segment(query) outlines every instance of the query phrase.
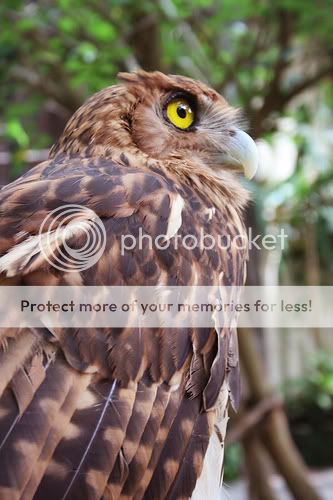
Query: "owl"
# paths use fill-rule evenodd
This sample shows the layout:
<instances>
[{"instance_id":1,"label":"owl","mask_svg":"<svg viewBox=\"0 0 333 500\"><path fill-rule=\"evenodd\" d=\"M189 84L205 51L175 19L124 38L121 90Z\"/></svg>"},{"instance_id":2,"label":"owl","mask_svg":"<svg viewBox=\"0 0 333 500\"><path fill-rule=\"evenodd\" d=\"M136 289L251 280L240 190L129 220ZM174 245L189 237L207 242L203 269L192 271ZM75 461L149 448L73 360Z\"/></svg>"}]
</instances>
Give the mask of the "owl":
<instances>
[{"instance_id":1,"label":"owl","mask_svg":"<svg viewBox=\"0 0 333 500\"><path fill-rule=\"evenodd\" d=\"M118 83L93 95L72 116L57 143L51 148L48 160L36 166L0 191L0 285L74 287L106 286L193 287L200 286L239 287L244 284L248 255L246 247L229 246L224 248L178 245L189 234L198 238L202 230L213 237L244 236L243 212L249 197L238 177L240 171L251 178L257 169L258 157L255 143L241 128L243 120L239 111L230 107L219 94L202 83L186 77L139 71L119 74ZM223 465L223 451L229 404L237 407L239 399L239 371L236 329L229 326L158 326L52 327L42 323L38 328L16 327L0 329L0 495L2 499L71 500L94 499L163 500L217 498ZM59 256L84 247L86 235L84 225L94 221L94 216L101 222L105 241L98 258L88 267L60 267ZM138 238L139 232L154 239L161 235L169 245L123 245L124 237ZM63 216L70 206L83 207L79 215Z\"/></svg>"}]
</instances>

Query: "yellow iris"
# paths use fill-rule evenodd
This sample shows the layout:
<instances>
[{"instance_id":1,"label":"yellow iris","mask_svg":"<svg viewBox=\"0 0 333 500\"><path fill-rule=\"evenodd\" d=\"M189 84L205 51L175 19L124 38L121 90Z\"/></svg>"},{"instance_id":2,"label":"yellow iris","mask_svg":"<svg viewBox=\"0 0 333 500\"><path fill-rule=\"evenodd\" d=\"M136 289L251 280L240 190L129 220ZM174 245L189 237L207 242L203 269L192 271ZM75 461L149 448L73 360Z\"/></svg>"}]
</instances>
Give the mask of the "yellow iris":
<instances>
[{"instance_id":1,"label":"yellow iris","mask_svg":"<svg viewBox=\"0 0 333 500\"><path fill-rule=\"evenodd\" d=\"M192 124L194 120L194 115L193 111L191 107L186 99L177 97L173 99L167 104L166 113L168 118L172 124L181 129L185 129L189 128Z\"/></svg>"}]
</instances>

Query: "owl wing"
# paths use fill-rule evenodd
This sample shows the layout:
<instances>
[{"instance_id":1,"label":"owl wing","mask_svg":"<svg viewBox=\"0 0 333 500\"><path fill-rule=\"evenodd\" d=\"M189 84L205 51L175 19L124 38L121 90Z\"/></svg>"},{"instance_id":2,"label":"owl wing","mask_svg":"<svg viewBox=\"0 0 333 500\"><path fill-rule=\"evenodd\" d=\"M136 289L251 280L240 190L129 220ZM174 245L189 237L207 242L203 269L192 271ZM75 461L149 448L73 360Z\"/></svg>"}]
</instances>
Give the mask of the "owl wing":
<instances>
[{"instance_id":1,"label":"owl wing","mask_svg":"<svg viewBox=\"0 0 333 500\"><path fill-rule=\"evenodd\" d=\"M226 420L226 409L229 393L235 402L238 398L238 362L235 332L229 329L195 328L110 328L55 329L4 329L0 332L0 497L8 499L155 499L181 499L190 497L202 470L205 454L215 425L219 394L223 393L222 415ZM124 156L124 164L117 164L108 159L67 158L59 156L38 166L0 191L0 270L3 284L42 285L167 285L216 284L223 271L226 284L240 284L244 281L245 252L175 248L173 243L165 250L148 247L120 252L121 235L137 236L139 227L150 236L165 235L171 240L175 234L198 234L201 226L212 235L221 231L237 231L237 221L232 222L233 211L207 218L208 201L190 187L178 185L156 169L152 172L130 167ZM45 218L59 224L52 214L66 209L69 203L89 208L101 218L106 232L106 245L103 255L92 268L78 272L65 272L54 268L38 243L39 232ZM84 241L80 225L65 233L66 243L74 248Z\"/></svg>"}]
</instances>

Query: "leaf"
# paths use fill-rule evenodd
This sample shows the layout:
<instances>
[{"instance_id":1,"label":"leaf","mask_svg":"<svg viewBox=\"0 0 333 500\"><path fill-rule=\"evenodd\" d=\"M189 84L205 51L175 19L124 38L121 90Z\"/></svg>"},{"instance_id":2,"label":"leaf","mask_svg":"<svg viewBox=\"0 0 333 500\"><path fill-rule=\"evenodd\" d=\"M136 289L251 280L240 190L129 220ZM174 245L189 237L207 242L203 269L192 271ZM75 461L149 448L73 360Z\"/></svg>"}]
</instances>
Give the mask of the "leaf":
<instances>
[{"instance_id":1,"label":"leaf","mask_svg":"<svg viewBox=\"0 0 333 500\"><path fill-rule=\"evenodd\" d=\"M6 123L5 130L5 136L9 139L13 140L17 143L20 148L27 148L29 144L29 138L22 125L18 119L12 118L11 120Z\"/></svg>"}]
</instances>

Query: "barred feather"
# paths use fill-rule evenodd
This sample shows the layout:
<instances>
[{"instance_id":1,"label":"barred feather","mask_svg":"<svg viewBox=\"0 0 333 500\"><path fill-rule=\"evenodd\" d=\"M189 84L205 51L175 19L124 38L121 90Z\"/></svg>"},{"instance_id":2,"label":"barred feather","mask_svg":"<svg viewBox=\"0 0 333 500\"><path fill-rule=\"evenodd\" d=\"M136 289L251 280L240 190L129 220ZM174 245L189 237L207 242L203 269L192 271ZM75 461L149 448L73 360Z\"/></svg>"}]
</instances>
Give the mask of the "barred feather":
<instances>
[{"instance_id":1,"label":"barred feather","mask_svg":"<svg viewBox=\"0 0 333 500\"><path fill-rule=\"evenodd\" d=\"M158 102L176 88L197 96L199 108L209 102L203 120L213 116L216 127L221 126L223 143L228 141L227 129L237 123L237 115L218 94L204 85L182 77L140 72L135 75L123 75L121 84L98 93L74 114L57 144L52 149L49 161L42 163L0 191L0 284L43 285L179 285L243 285L247 251L232 247L228 250L176 248L173 236L191 234L199 238L201 229L216 237L236 236L244 231L240 215L248 197L227 168L223 171L211 168L212 152L207 145L211 131L207 126L201 136L192 132L184 134L163 123L161 115L153 112ZM237 332L225 329L111 328L101 329L6 329L0 331L0 497L9 500L67 500L92 499L177 500L190 498L202 471L216 421L219 396L223 388L223 434L225 430L229 392L234 405L239 401ZM67 204L78 204L93 210L103 221L107 238L104 254L92 268L76 273L58 272L45 258L38 244L38 235L42 222L54 209L65 210ZM171 243L164 252L153 246L120 253L120 239L123 234L137 236L139 227L153 238L163 233ZM67 244L75 248L85 241L78 227L72 231L64 232Z\"/></svg>"}]
</instances>

